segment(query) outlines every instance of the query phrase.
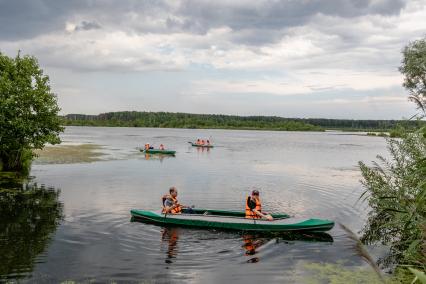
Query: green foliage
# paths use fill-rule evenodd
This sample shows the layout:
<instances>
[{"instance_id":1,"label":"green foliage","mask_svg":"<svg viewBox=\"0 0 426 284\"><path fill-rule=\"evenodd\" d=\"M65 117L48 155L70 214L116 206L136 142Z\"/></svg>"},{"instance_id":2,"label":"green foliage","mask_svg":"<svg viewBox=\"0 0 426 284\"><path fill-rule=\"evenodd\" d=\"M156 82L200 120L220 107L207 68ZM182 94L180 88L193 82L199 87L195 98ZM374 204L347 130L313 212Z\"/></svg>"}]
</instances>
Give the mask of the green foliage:
<instances>
[{"instance_id":1,"label":"green foliage","mask_svg":"<svg viewBox=\"0 0 426 284\"><path fill-rule=\"evenodd\" d=\"M425 284L426 284L426 277L425 273L416 269L410 268L408 269L415 275L415 279L413 281L414 283L417 279L420 283Z\"/></svg>"},{"instance_id":2,"label":"green foliage","mask_svg":"<svg viewBox=\"0 0 426 284\"><path fill-rule=\"evenodd\" d=\"M199 114L156 112L143 112L130 111L126 112L113 112L96 115L69 114L61 118L63 125L92 126L107 126L146 127L188 128L210 128L233 129L257 129L274 130L307 131L320 131L324 129L338 129L356 131L366 130L383 131L387 131L396 127L400 121L394 120L351 120L329 119L306 119L288 118L265 116L241 116L219 115ZM407 128L415 128L419 124L426 125L425 122L413 122L407 122Z\"/></svg>"},{"instance_id":3,"label":"green foliage","mask_svg":"<svg viewBox=\"0 0 426 284\"><path fill-rule=\"evenodd\" d=\"M173 128L204 128L241 129L287 130L300 131L317 131L322 130L320 127L312 125L302 121L298 121L294 119L287 119L276 117L272 117L252 116L248 117L220 115L195 114L179 113L155 112L112 112L98 115L87 115L71 114L64 117L63 121L65 125L102 126L150 127Z\"/></svg>"},{"instance_id":4,"label":"green foliage","mask_svg":"<svg viewBox=\"0 0 426 284\"><path fill-rule=\"evenodd\" d=\"M48 76L44 75L36 59L30 56L21 56L18 54L14 59L0 53L0 160L3 165L3 170L14 170L21 171L28 168L32 158L32 149L41 149L47 143L56 144L60 142L59 134L63 129L60 124L61 120L58 116L59 109L56 97L51 91Z\"/></svg>"},{"instance_id":5,"label":"green foliage","mask_svg":"<svg viewBox=\"0 0 426 284\"><path fill-rule=\"evenodd\" d=\"M363 163L359 163L363 178L362 183L366 189L361 198L367 199L371 209L366 226L363 230L362 241L368 244L379 242L390 246L390 254L380 261L386 266L392 263L414 265L422 267L426 264L422 249L422 245L425 240L424 228L426 213L426 139L422 129L414 133L404 134L402 139L388 139L388 149L390 153L390 159L388 160L381 156L377 157L380 162L374 162L374 167L369 167Z\"/></svg>"},{"instance_id":6,"label":"green foliage","mask_svg":"<svg viewBox=\"0 0 426 284\"><path fill-rule=\"evenodd\" d=\"M426 37L412 42L405 47L403 51L403 58L402 65L400 68L401 73L405 76L403 85L410 93L410 99L416 103L419 109L421 109L425 114L426 108Z\"/></svg>"}]
</instances>

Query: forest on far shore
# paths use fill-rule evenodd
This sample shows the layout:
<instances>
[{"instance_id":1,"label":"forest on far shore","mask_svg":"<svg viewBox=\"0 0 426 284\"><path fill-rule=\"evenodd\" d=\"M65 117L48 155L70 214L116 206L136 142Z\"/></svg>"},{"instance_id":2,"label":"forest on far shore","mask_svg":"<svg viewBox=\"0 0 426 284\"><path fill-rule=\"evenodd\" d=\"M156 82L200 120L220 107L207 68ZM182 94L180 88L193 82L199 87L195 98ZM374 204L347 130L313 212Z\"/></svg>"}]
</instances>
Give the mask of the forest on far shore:
<instances>
[{"instance_id":1,"label":"forest on far shore","mask_svg":"<svg viewBox=\"0 0 426 284\"><path fill-rule=\"evenodd\" d=\"M224 129L257 129L272 130L295 131L322 131L328 129L334 129L358 131L390 131L402 125L406 128L416 128L423 125L426 125L426 121L410 120L360 120L338 119L310 118L286 118L274 116L241 116L229 115L207 114L174 113L166 112L148 112L125 111L121 112L110 112L97 115L74 114L62 115L63 125L84 126L132 127L184 128L203 129L211 128Z\"/></svg>"}]
</instances>

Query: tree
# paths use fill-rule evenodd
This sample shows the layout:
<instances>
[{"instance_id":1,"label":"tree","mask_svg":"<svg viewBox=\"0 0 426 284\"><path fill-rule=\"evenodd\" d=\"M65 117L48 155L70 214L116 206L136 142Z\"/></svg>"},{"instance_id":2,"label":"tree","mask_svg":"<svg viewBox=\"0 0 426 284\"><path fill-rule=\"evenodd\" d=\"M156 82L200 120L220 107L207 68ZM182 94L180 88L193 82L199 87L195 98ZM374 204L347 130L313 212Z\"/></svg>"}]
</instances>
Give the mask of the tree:
<instances>
[{"instance_id":1,"label":"tree","mask_svg":"<svg viewBox=\"0 0 426 284\"><path fill-rule=\"evenodd\" d=\"M403 85L410 93L410 99L416 103L419 109L421 109L425 114L426 110L426 38L409 43L404 49L403 52L403 58L402 65L399 69L401 73L405 76Z\"/></svg>"},{"instance_id":2,"label":"tree","mask_svg":"<svg viewBox=\"0 0 426 284\"><path fill-rule=\"evenodd\" d=\"M36 58L31 56L21 56L19 52L15 59L0 53L0 164L2 164L3 170L18 171L27 170L34 155L31 149L42 149L46 143L56 144L60 142L59 133L63 131L58 114L60 110L57 104L57 98L51 91L49 84L49 77L45 75L40 67Z\"/></svg>"}]
</instances>

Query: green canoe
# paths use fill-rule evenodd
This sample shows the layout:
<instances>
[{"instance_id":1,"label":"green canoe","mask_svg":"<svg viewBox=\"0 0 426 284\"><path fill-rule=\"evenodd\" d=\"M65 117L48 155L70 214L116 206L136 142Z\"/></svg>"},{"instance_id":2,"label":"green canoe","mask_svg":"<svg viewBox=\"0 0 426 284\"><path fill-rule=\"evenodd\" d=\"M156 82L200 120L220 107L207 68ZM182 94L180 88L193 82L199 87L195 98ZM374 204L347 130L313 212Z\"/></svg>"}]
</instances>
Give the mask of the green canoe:
<instances>
[{"instance_id":1,"label":"green canoe","mask_svg":"<svg viewBox=\"0 0 426 284\"><path fill-rule=\"evenodd\" d=\"M192 227L218 229L224 229L248 231L271 232L298 231L311 231L322 232L327 231L333 228L334 222L329 220L298 218L293 218L286 214L272 214L275 220L271 221L256 219L247 219L244 212L236 211L201 209L192 209L193 213L189 214L163 214L159 212L131 209L131 214L133 219L161 225L172 225Z\"/></svg>"},{"instance_id":2,"label":"green canoe","mask_svg":"<svg viewBox=\"0 0 426 284\"><path fill-rule=\"evenodd\" d=\"M171 150L167 150L153 149L146 150L144 149L140 149L141 152L149 154L160 154L171 155L175 155L176 151Z\"/></svg>"},{"instance_id":3,"label":"green canoe","mask_svg":"<svg viewBox=\"0 0 426 284\"><path fill-rule=\"evenodd\" d=\"M202 145L190 142L192 146L196 147L207 148L212 148L215 146L211 145Z\"/></svg>"}]
</instances>

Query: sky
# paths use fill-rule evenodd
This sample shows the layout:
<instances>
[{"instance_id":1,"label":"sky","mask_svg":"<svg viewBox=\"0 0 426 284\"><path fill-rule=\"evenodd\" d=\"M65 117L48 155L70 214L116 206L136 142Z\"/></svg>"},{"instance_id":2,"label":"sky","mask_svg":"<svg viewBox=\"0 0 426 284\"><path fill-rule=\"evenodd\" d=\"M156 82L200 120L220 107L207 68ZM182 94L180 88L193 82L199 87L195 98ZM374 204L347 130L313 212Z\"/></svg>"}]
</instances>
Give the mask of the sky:
<instances>
[{"instance_id":1,"label":"sky","mask_svg":"<svg viewBox=\"0 0 426 284\"><path fill-rule=\"evenodd\" d=\"M42 69L49 76L53 92L57 95L62 114L75 113L95 114L112 111L158 111L247 115L269 115L304 118L395 119L411 117L415 112L415 105L407 100L408 94L402 87L403 76L398 71L402 58L401 51L409 42L426 36L426 0L405 1L401 0L289 0L285 1L199 0L145 0L98 1L38 0L0 0L0 52L13 57L19 52L36 56Z\"/></svg>"}]
</instances>

